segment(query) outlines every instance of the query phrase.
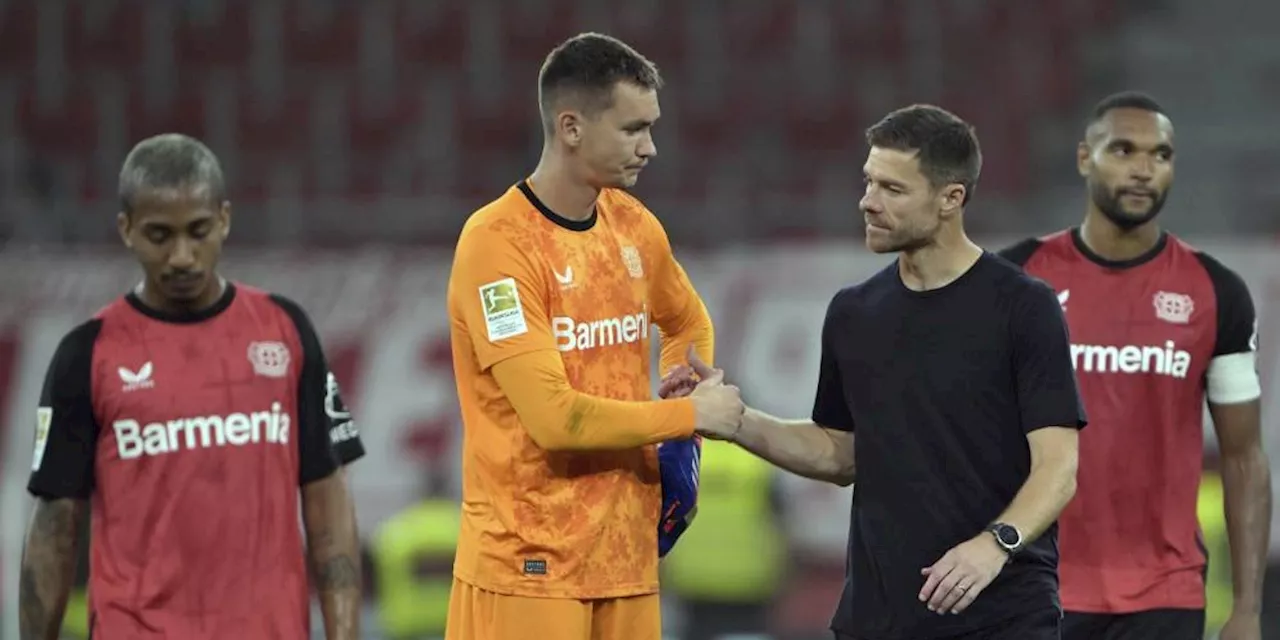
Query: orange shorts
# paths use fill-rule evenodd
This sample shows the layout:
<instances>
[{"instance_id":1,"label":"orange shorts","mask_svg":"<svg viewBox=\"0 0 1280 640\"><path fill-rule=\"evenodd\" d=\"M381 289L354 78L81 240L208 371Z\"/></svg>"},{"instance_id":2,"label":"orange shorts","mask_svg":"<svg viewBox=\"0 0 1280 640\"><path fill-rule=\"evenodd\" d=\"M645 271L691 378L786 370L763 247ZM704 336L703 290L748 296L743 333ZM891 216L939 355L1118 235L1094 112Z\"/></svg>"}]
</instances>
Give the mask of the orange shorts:
<instances>
[{"instance_id":1,"label":"orange shorts","mask_svg":"<svg viewBox=\"0 0 1280 640\"><path fill-rule=\"evenodd\" d=\"M450 598L445 640L662 640L659 594L610 599L590 600L543 598L502 595L484 590L454 578Z\"/></svg>"}]
</instances>

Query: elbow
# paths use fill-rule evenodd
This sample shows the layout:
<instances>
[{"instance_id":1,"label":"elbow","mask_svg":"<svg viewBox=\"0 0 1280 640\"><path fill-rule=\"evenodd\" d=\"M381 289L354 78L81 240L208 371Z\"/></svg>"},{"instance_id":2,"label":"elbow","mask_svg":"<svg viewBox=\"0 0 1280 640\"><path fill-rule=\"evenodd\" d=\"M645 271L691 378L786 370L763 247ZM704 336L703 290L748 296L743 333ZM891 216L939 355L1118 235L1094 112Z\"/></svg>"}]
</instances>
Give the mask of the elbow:
<instances>
[{"instance_id":1,"label":"elbow","mask_svg":"<svg viewBox=\"0 0 1280 640\"><path fill-rule=\"evenodd\" d=\"M1059 484L1064 501L1069 501L1073 499L1076 493L1078 486L1078 458L1072 455L1068 460L1064 460L1062 467L1059 472L1060 478Z\"/></svg>"},{"instance_id":2,"label":"elbow","mask_svg":"<svg viewBox=\"0 0 1280 640\"><path fill-rule=\"evenodd\" d=\"M852 486L855 482L855 475L851 472L844 474L834 475L828 478L828 482L842 488Z\"/></svg>"},{"instance_id":3,"label":"elbow","mask_svg":"<svg viewBox=\"0 0 1280 640\"><path fill-rule=\"evenodd\" d=\"M531 439L539 448L550 452L567 451L575 449L574 443L564 432L549 425L533 425L526 423L526 431Z\"/></svg>"}]
</instances>

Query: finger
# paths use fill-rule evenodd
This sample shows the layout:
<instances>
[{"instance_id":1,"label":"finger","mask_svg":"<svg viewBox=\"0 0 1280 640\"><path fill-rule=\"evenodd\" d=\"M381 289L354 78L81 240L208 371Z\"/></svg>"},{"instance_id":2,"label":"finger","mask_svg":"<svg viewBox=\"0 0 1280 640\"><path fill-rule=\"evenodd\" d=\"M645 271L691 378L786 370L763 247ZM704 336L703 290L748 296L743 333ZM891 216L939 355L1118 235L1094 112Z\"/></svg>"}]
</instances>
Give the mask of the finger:
<instances>
[{"instance_id":1,"label":"finger","mask_svg":"<svg viewBox=\"0 0 1280 640\"><path fill-rule=\"evenodd\" d=\"M918 596L920 602L927 602L932 596L937 587L952 569L949 559L945 558L927 570L928 574L927 578Z\"/></svg>"},{"instance_id":2,"label":"finger","mask_svg":"<svg viewBox=\"0 0 1280 640\"><path fill-rule=\"evenodd\" d=\"M660 384L658 392L659 396L664 398L683 388L692 388L695 384L691 377L687 378L665 378Z\"/></svg>"},{"instance_id":3,"label":"finger","mask_svg":"<svg viewBox=\"0 0 1280 640\"><path fill-rule=\"evenodd\" d=\"M699 378L705 379L714 374L715 370L707 364L699 357L695 348L691 345L688 352L688 360L690 365Z\"/></svg>"},{"instance_id":4,"label":"finger","mask_svg":"<svg viewBox=\"0 0 1280 640\"><path fill-rule=\"evenodd\" d=\"M949 611L970 591L974 588L971 584L972 581L962 577L955 578L954 584L948 585L944 582L935 593L935 599L938 599L938 595L942 594L939 603L931 609L939 614L943 614ZM952 576L962 575L963 572L955 571Z\"/></svg>"},{"instance_id":5,"label":"finger","mask_svg":"<svg viewBox=\"0 0 1280 640\"><path fill-rule=\"evenodd\" d=\"M690 395L695 390L696 385L691 383L689 384L684 384L677 387L664 396L660 392L660 397L667 399L682 398Z\"/></svg>"},{"instance_id":6,"label":"finger","mask_svg":"<svg viewBox=\"0 0 1280 640\"><path fill-rule=\"evenodd\" d=\"M699 373L701 380L698 384L698 386L718 386L722 384L724 379L724 374L723 370L717 369L710 369L707 374Z\"/></svg>"},{"instance_id":7,"label":"finger","mask_svg":"<svg viewBox=\"0 0 1280 640\"><path fill-rule=\"evenodd\" d=\"M951 607L951 613L958 614L967 609L976 599L982 591L984 587L976 585L967 590L954 606Z\"/></svg>"},{"instance_id":8,"label":"finger","mask_svg":"<svg viewBox=\"0 0 1280 640\"><path fill-rule=\"evenodd\" d=\"M966 573L958 568L948 573L946 577L939 582L927 604L929 610L937 612L946 611L964 592L956 592L957 587L961 585Z\"/></svg>"}]
</instances>

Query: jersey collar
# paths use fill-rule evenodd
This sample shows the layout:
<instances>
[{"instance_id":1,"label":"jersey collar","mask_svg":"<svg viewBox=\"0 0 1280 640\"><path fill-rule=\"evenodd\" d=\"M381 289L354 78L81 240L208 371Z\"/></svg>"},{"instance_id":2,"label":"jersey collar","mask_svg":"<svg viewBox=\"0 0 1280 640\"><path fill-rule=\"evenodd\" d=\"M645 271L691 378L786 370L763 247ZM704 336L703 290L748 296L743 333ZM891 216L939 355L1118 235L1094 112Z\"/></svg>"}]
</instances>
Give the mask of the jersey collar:
<instances>
[{"instance_id":1,"label":"jersey collar","mask_svg":"<svg viewBox=\"0 0 1280 640\"><path fill-rule=\"evenodd\" d=\"M1072 227L1071 232L1071 239L1078 252L1088 260L1102 267L1112 269L1126 269L1136 267L1151 261L1161 254L1167 245L1168 241L1167 231L1161 230L1158 240L1152 248L1140 255L1126 260L1111 260L1097 254L1087 246L1082 237L1079 227Z\"/></svg>"},{"instance_id":2,"label":"jersey collar","mask_svg":"<svg viewBox=\"0 0 1280 640\"><path fill-rule=\"evenodd\" d=\"M135 310L145 316L158 321L177 324L188 324L201 322L215 317L231 306L236 294L236 288L232 282L226 280L223 293L215 303L199 311L181 312L167 311L156 309L145 304L135 291L131 291L125 297L126 302Z\"/></svg>"},{"instance_id":3,"label":"jersey collar","mask_svg":"<svg viewBox=\"0 0 1280 640\"><path fill-rule=\"evenodd\" d=\"M557 214L548 207L536 196L529 185L528 181L521 181L518 185L519 190L542 215L552 222L568 230L582 232L593 228L598 218L598 211L593 209L591 216L583 220L571 220Z\"/></svg>"}]
</instances>

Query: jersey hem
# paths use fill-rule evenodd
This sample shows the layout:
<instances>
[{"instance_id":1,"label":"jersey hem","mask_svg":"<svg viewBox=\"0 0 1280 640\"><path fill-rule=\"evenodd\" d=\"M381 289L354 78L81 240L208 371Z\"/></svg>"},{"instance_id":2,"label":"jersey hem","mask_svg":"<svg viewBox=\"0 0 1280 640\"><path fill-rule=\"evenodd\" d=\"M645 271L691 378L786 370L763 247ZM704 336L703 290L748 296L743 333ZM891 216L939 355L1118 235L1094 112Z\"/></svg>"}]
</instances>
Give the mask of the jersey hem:
<instances>
[{"instance_id":1,"label":"jersey hem","mask_svg":"<svg viewBox=\"0 0 1280 640\"><path fill-rule=\"evenodd\" d=\"M457 579L479 589L499 595L531 598L572 599L582 600L619 598L658 594L659 586L658 581L626 584L596 589L577 589L560 587L550 584L526 587L478 580L464 572L454 570L453 576Z\"/></svg>"},{"instance_id":2,"label":"jersey hem","mask_svg":"<svg viewBox=\"0 0 1280 640\"><path fill-rule=\"evenodd\" d=\"M1204 598L1173 598L1140 603L1116 604L1101 602L1073 603L1064 600L1062 609L1070 613L1100 615L1121 615L1168 609L1204 610L1207 604Z\"/></svg>"}]
</instances>

